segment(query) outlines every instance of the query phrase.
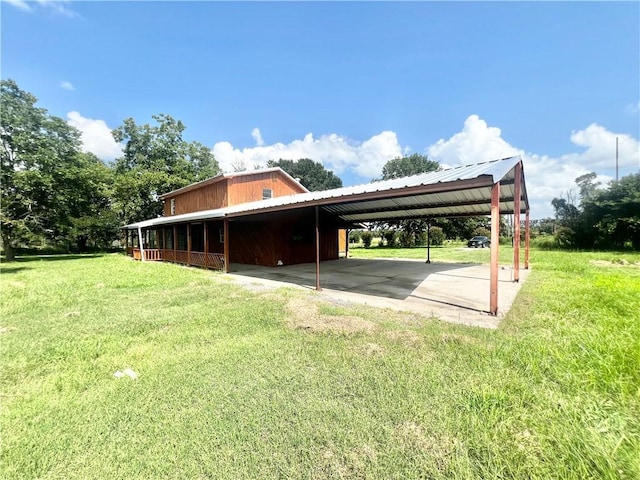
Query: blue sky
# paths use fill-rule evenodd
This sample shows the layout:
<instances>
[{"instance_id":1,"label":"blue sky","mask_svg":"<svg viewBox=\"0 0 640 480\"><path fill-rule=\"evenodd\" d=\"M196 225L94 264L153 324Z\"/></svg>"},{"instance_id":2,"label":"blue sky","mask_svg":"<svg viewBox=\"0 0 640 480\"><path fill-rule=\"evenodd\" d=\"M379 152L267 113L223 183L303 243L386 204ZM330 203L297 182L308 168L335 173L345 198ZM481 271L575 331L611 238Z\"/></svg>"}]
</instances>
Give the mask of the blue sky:
<instances>
[{"instance_id":1,"label":"blue sky","mask_svg":"<svg viewBox=\"0 0 640 480\"><path fill-rule=\"evenodd\" d=\"M310 157L336 172L347 186L379 176L385 161L404 153L423 153L449 167L517 154L523 155L533 218L552 215L550 200L572 188L575 177L593 170L605 181L615 176L615 137L619 138L621 175L640 170L640 4L636 2L543 2L531 3L497 2L352 3L74 2L9 0L2 3L2 78L10 78L40 99L40 105L82 130L85 147L109 162L120 152L108 133L130 116L140 123L150 123L152 114L167 113L187 124L185 138L210 145L225 171L243 163L249 168L264 165L268 159Z\"/></svg>"}]
</instances>

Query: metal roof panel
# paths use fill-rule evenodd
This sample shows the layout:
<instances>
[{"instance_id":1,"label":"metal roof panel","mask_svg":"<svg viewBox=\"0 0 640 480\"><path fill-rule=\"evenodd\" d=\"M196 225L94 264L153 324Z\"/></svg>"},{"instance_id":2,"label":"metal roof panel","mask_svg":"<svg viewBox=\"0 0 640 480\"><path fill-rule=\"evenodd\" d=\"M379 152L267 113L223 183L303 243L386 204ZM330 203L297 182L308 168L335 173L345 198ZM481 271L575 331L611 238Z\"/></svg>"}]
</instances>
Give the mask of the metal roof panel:
<instances>
[{"instance_id":1,"label":"metal roof panel","mask_svg":"<svg viewBox=\"0 0 640 480\"><path fill-rule=\"evenodd\" d=\"M441 215L443 211L453 214L479 213L487 211L487 205L474 205L474 202L486 202L490 195L491 185L500 180L513 180L516 164L521 161L520 157L510 157L498 160L453 168L411 176L322 191L303 193L279 197L222 208L147 220L125 226L130 229L134 228L218 218L243 216L257 214L267 210L271 211L287 207L318 205L318 202L324 202L322 208L347 220L351 220L356 213L367 217L378 211L378 217L386 210L389 218L417 210L410 207L421 207L424 214ZM394 192L401 189L457 182L482 178L487 177L487 186L479 186L444 192L427 192L384 199L383 192ZM508 183L501 185L501 198L513 196L513 186ZM360 200L359 195L381 193L381 198ZM526 194L522 201L524 211L526 202ZM329 201L335 198L335 203Z\"/></svg>"}]
</instances>

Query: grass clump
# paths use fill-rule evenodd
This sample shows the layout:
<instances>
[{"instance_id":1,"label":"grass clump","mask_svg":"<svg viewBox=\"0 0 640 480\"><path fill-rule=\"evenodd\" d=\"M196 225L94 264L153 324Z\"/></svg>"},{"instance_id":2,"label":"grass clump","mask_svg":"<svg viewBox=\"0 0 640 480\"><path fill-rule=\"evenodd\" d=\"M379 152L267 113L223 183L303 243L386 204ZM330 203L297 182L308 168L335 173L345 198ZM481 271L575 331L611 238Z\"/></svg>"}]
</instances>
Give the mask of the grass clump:
<instances>
[{"instance_id":1,"label":"grass clump","mask_svg":"<svg viewBox=\"0 0 640 480\"><path fill-rule=\"evenodd\" d=\"M565 478L638 478L640 474L640 268L639 255L532 251L533 271L500 328L494 331L441 323L436 319L369 308L329 305L311 293L288 290L247 291L216 273L167 264L135 262L118 255L24 259L1 268L2 443L2 478ZM455 249L439 249L442 258L466 261ZM112 375L129 367L139 375L137 380Z\"/></svg>"}]
</instances>

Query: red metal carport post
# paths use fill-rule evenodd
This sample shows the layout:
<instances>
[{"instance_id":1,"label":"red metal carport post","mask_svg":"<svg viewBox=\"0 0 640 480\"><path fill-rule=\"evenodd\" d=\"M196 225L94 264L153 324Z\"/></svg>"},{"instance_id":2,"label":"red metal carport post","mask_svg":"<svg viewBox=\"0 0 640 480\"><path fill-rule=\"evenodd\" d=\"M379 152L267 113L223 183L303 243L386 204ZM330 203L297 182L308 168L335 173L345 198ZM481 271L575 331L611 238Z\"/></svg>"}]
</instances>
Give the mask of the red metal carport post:
<instances>
[{"instance_id":1,"label":"red metal carport post","mask_svg":"<svg viewBox=\"0 0 640 480\"><path fill-rule=\"evenodd\" d=\"M493 185L491 193L491 241L490 264L490 313L497 316L498 308L498 277L499 247L500 210L500 181Z\"/></svg>"},{"instance_id":2,"label":"red metal carport post","mask_svg":"<svg viewBox=\"0 0 640 480\"><path fill-rule=\"evenodd\" d=\"M317 205L315 208L315 236L316 258L316 290L321 292L320 281L320 244L319 221L319 209Z\"/></svg>"},{"instance_id":3,"label":"red metal carport post","mask_svg":"<svg viewBox=\"0 0 640 480\"><path fill-rule=\"evenodd\" d=\"M522 168L522 164L519 162L515 167L514 203L514 266L513 264L514 272L513 282L519 282L520 256L520 210L521 190Z\"/></svg>"}]
</instances>

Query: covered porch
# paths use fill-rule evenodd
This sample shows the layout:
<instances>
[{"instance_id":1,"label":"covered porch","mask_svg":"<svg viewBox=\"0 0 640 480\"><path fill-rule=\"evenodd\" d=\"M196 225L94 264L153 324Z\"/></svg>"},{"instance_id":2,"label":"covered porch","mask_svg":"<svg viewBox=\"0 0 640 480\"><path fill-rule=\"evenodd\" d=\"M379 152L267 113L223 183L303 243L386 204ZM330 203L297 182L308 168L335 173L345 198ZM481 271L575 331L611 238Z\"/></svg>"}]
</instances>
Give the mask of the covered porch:
<instances>
[{"instance_id":1,"label":"covered porch","mask_svg":"<svg viewBox=\"0 0 640 480\"><path fill-rule=\"evenodd\" d=\"M225 270L224 241L225 229L225 222L204 222L199 222L161 226L147 227L134 230L125 229L125 244L127 254L137 260L148 261L163 261L217 270Z\"/></svg>"}]
</instances>

